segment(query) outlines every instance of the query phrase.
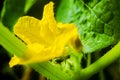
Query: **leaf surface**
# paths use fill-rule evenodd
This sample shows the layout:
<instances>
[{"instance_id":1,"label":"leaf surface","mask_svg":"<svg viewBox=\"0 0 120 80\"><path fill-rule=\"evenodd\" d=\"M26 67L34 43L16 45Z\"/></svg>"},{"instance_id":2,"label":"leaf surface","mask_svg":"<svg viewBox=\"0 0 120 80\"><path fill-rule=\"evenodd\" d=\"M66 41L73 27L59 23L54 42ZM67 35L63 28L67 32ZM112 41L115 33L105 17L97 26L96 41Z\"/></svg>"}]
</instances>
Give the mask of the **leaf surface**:
<instances>
[{"instance_id":1,"label":"leaf surface","mask_svg":"<svg viewBox=\"0 0 120 80\"><path fill-rule=\"evenodd\" d=\"M56 18L58 19L56 20L61 21L69 20L69 22L72 22L76 24L79 30L79 34L82 41L83 47L83 51L86 53L91 53L95 51L99 50L108 46L114 44L120 40L120 17L119 19L120 14L120 10L118 5L120 5L120 1L114 0L92 0L88 1L84 0L67 0L72 4L61 5L65 2L63 1L60 6L64 7L67 11L62 10L62 9L63 8L59 7L57 15L58 16L60 16ZM69 16L67 16L66 16L67 18L64 17L64 18L59 14L64 14L64 13ZM71 11L71 15L70 17L69 14ZM66 6L70 6L68 7L66 8Z\"/></svg>"}]
</instances>

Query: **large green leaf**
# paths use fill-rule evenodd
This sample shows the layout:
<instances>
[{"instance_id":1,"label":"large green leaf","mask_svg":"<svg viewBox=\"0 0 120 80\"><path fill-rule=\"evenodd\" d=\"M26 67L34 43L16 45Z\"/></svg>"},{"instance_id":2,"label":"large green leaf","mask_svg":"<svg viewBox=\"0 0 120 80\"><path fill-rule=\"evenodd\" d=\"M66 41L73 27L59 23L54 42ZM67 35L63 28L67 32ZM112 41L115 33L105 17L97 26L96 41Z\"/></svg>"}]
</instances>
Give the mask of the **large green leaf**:
<instances>
[{"instance_id":1,"label":"large green leaf","mask_svg":"<svg viewBox=\"0 0 120 80\"><path fill-rule=\"evenodd\" d=\"M85 53L89 53L93 52L97 50L99 50L115 43L119 40L120 40L120 17L119 19L120 13L120 8L119 10L120 1L114 0L81 0L68 0L66 3L66 5L61 5L66 1L62 1L62 2L58 10L57 15L57 20L65 22L67 20L69 22L74 22L78 28L79 30L80 37L82 41L83 46L83 50ZM63 18L63 15L60 14L66 14L66 17ZM62 10L63 6L67 11ZM70 12L72 14L69 16ZM71 4L67 4L67 2L69 3Z\"/></svg>"},{"instance_id":2,"label":"large green leaf","mask_svg":"<svg viewBox=\"0 0 120 80\"><path fill-rule=\"evenodd\" d=\"M12 30L13 25L14 25L18 18L22 16L26 13L27 13L27 12L30 8L37 0L5 0L3 8L1 14L2 23L6 26L11 30Z\"/></svg>"}]
</instances>

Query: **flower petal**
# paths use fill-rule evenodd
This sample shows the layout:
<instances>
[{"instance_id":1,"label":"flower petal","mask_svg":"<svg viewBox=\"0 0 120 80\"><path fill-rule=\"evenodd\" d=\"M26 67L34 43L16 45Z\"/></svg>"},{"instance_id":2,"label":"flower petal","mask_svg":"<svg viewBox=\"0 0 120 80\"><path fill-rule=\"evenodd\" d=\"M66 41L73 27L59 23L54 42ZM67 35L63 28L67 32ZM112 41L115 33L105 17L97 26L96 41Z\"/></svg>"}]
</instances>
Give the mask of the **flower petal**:
<instances>
[{"instance_id":1,"label":"flower petal","mask_svg":"<svg viewBox=\"0 0 120 80\"><path fill-rule=\"evenodd\" d=\"M45 61L44 60L40 58L44 58L43 54L45 55L46 57L45 53L43 53L42 52L44 48L44 45L42 45L38 43L33 43L35 44L29 44L27 45L27 49L24 54L22 58L18 58L18 57L14 55L14 58L13 56L9 63L11 68L12 67L15 65L20 64L27 64L32 63Z\"/></svg>"},{"instance_id":2,"label":"flower petal","mask_svg":"<svg viewBox=\"0 0 120 80\"><path fill-rule=\"evenodd\" d=\"M59 57L60 55L62 55L63 51L66 45L69 44L72 41L73 38L78 37L78 31L76 27L74 24L62 24L62 23L58 23L58 26L60 29L61 32L60 32L60 35L58 36L56 41L58 42L56 44L57 44L57 49L56 49L56 53L58 53L59 52L59 54L56 55ZM60 52L59 52L60 51Z\"/></svg>"},{"instance_id":3,"label":"flower petal","mask_svg":"<svg viewBox=\"0 0 120 80\"><path fill-rule=\"evenodd\" d=\"M27 44L36 42L37 44L37 42L40 43L44 43L44 39L43 41L42 39L39 34L40 34L40 30L41 28L40 24L40 20L37 19L33 17L25 16L23 17L21 17L15 25L14 28L14 33L21 39L26 43L27 43Z\"/></svg>"},{"instance_id":4,"label":"flower petal","mask_svg":"<svg viewBox=\"0 0 120 80\"><path fill-rule=\"evenodd\" d=\"M56 21L54 17L54 13L53 8L54 3L52 2L48 3L50 4L46 4L44 8L42 20L40 22L41 27L42 25L41 29L40 34L43 38L46 38L46 42L50 41L48 42L50 43L55 40L53 39L55 38L57 33L59 33L59 30L57 29L57 25Z\"/></svg>"},{"instance_id":5,"label":"flower petal","mask_svg":"<svg viewBox=\"0 0 120 80\"><path fill-rule=\"evenodd\" d=\"M41 22L41 24L43 27L44 28L45 27L50 29L53 33L56 33L57 31L57 24L54 16L54 12L53 7L54 3L53 2L49 2L49 4L46 4L44 8L43 15ZM45 25L46 26L44 26L44 25Z\"/></svg>"},{"instance_id":6,"label":"flower petal","mask_svg":"<svg viewBox=\"0 0 120 80\"><path fill-rule=\"evenodd\" d=\"M56 23L54 16L53 8L53 4L51 1L49 4L45 5L44 9L43 16L42 20L39 20L32 17L26 16L20 18L16 24L14 28L14 33L19 37L26 43L27 43L27 48L22 58L17 58L19 57L15 56L11 59L10 63L9 63L11 67L18 64L27 64L31 63L42 62L47 61L56 57L58 57L62 55L66 45L67 45L70 41L73 45L75 40L78 36L78 31L75 25L73 24L68 24Z\"/></svg>"}]
</instances>

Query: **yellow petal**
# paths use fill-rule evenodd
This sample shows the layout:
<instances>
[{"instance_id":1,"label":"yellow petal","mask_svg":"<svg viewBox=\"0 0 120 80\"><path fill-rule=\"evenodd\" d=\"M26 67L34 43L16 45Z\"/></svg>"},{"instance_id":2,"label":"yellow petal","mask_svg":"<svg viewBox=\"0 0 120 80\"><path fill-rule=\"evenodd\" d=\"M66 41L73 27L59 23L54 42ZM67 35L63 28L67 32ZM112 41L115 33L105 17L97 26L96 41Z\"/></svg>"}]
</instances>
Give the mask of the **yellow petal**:
<instances>
[{"instance_id":1,"label":"yellow petal","mask_svg":"<svg viewBox=\"0 0 120 80\"><path fill-rule=\"evenodd\" d=\"M59 36L58 38L57 36L57 47L59 48L63 48L62 51L65 47L67 43L68 44L74 37L78 36L78 31L75 25L73 24L66 24L58 23L58 26L61 32ZM57 49L57 51L58 51L58 50Z\"/></svg>"},{"instance_id":2,"label":"yellow petal","mask_svg":"<svg viewBox=\"0 0 120 80\"><path fill-rule=\"evenodd\" d=\"M45 61L44 60L40 58L44 57L43 58L45 57L41 54L45 54L43 53L42 52L44 48L44 45L42 45L38 43L33 43L35 44L29 44L27 45L27 49L24 54L22 58L18 58L18 57L14 55L14 58L13 56L9 63L11 68L12 67L15 65L20 64L27 64L32 63ZM39 55L40 55L40 56L39 57Z\"/></svg>"},{"instance_id":3,"label":"yellow petal","mask_svg":"<svg viewBox=\"0 0 120 80\"><path fill-rule=\"evenodd\" d=\"M73 24L68 24L56 23L54 16L53 8L53 4L51 1L49 4L45 5L44 9L43 16L42 20L39 20L32 17L26 16L20 18L16 24L14 28L14 33L19 37L26 43L27 43L27 48L22 58L19 58L15 56L11 59L10 64L10 66L13 66L19 64L27 64L31 63L42 62L47 61L56 57L63 55L63 52L66 45L70 43L69 42L73 43L78 35L78 31L75 25Z\"/></svg>"},{"instance_id":4,"label":"yellow petal","mask_svg":"<svg viewBox=\"0 0 120 80\"><path fill-rule=\"evenodd\" d=\"M58 28L57 30L57 25L56 21L54 17L54 13L53 8L54 3L52 2L48 3L50 4L46 4L44 8L42 20L40 22L41 27L42 25L41 29L40 34L42 37L43 38L45 38L45 41L48 42L49 42L49 44L53 42L55 37L56 37L56 34L59 33Z\"/></svg>"},{"instance_id":5,"label":"yellow petal","mask_svg":"<svg viewBox=\"0 0 120 80\"><path fill-rule=\"evenodd\" d=\"M19 64L20 65L24 65L32 63L35 63L47 61L51 59L56 57L55 51L54 51L56 48L57 47L53 45L53 46L44 47L44 46L37 43L33 43L35 44L31 44L27 45L28 49L26 50L23 57L21 58L18 57L14 55L14 58L13 56L9 63L10 67L12 67ZM52 54L54 55L51 55Z\"/></svg>"},{"instance_id":6,"label":"yellow petal","mask_svg":"<svg viewBox=\"0 0 120 80\"><path fill-rule=\"evenodd\" d=\"M54 17L54 13L53 8L54 3L53 2L49 2L49 4L46 4L44 8L43 15L43 19L42 17L41 23L43 27L43 28L46 27L50 29L53 33L57 32L57 26L56 21ZM44 25L45 25L45 26L44 26Z\"/></svg>"},{"instance_id":7,"label":"yellow petal","mask_svg":"<svg viewBox=\"0 0 120 80\"><path fill-rule=\"evenodd\" d=\"M18 57L14 55L11 59L9 63L9 66L12 67L18 64L20 64L20 58L18 58Z\"/></svg>"},{"instance_id":8,"label":"yellow petal","mask_svg":"<svg viewBox=\"0 0 120 80\"><path fill-rule=\"evenodd\" d=\"M15 25L14 28L14 33L26 43L27 43L27 44L36 42L37 44L37 42L39 43L43 42L41 43L44 43L44 39L43 41L42 39L39 34L40 34L40 30L41 28L40 24L40 20L37 19L33 17L25 16L23 17L21 17Z\"/></svg>"}]
</instances>

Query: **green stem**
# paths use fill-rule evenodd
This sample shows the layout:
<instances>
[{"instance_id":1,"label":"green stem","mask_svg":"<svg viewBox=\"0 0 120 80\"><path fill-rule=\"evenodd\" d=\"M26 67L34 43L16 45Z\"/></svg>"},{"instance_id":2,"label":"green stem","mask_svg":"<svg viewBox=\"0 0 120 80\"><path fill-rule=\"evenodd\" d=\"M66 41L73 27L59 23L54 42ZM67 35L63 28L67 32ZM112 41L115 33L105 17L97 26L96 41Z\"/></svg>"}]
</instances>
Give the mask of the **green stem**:
<instances>
[{"instance_id":1,"label":"green stem","mask_svg":"<svg viewBox=\"0 0 120 80\"><path fill-rule=\"evenodd\" d=\"M47 78L51 80L71 80L75 80L71 78L73 77L69 76L67 76L69 75L60 70L60 68L53 65L49 62L43 62L45 63L36 64L32 64L28 65L30 66L38 72L42 74L47 75Z\"/></svg>"},{"instance_id":2,"label":"green stem","mask_svg":"<svg viewBox=\"0 0 120 80\"><path fill-rule=\"evenodd\" d=\"M91 54L88 54L87 57L87 68L91 63Z\"/></svg>"},{"instance_id":3,"label":"green stem","mask_svg":"<svg viewBox=\"0 0 120 80\"><path fill-rule=\"evenodd\" d=\"M101 80L105 80L105 78L103 70L102 69L99 73L99 79Z\"/></svg>"},{"instance_id":4,"label":"green stem","mask_svg":"<svg viewBox=\"0 0 120 80\"><path fill-rule=\"evenodd\" d=\"M4 28L4 24L3 26L1 22L0 23L0 45L2 45L6 50L12 54L14 54L19 57L23 57L22 56L26 48L26 45L24 43L14 36L14 34L12 34L5 26ZM35 64L31 64L30 67L31 67L46 77L51 78L53 80L71 80L69 76L62 71L61 70L61 69L51 64L49 63L51 62L44 62L46 63Z\"/></svg>"},{"instance_id":5,"label":"green stem","mask_svg":"<svg viewBox=\"0 0 120 80\"><path fill-rule=\"evenodd\" d=\"M114 46L116 47L114 47L109 51L102 57L92 64L86 68L81 71L81 79L83 80L87 79L98 72L106 67L112 63L119 58L120 58L120 41Z\"/></svg>"},{"instance_id":6,"label":"green stem","mask_svg":"<svg viewBox=\"0 0 120 80\"><path fill-rule=\"evenodd\" d=\"M25 52L26 47L24 43L21 42L23 41L21 41L17 38L16 38L14 34L13 34L5 27L4 26L0 21L0 43L9 53L17 55L18 57L22 57L24 50Z\"/></svg>"}]
</instances>

